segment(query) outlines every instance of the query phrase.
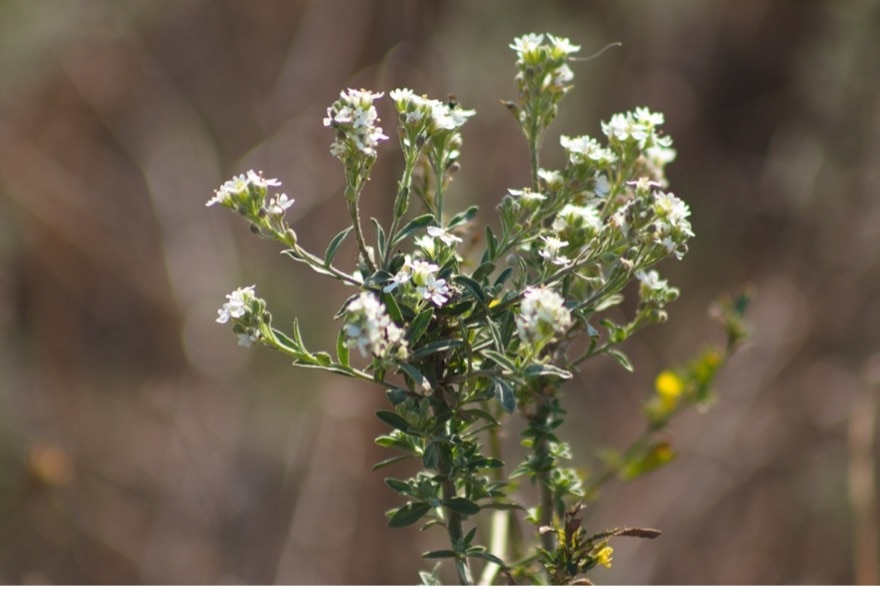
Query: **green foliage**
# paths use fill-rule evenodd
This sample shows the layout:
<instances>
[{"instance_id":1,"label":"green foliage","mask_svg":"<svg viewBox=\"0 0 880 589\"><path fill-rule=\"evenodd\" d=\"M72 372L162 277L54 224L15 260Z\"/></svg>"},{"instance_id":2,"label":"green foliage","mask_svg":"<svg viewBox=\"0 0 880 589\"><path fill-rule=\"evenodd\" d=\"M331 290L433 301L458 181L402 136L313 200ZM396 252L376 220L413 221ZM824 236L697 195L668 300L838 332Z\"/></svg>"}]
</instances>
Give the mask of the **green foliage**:
<instances>
[{"instance_id":1,"label":"green foliage","mask_svg":"<svg viewBox=\"0 0 880 589\"><path fill-rule=\"evenodd\" d=\"M687 366L658 378L658 392L644 406L648 419L647 433L623 453L606 453L606 471L593 481L565 464L572 459L569 445L557 437L566 415L561 387L587 359L606 355L631 373L634 365L619 347L643 327L666 320L665 306L679 296L652 268L662 259L684 256L691 233L688 205L666 190L664 168L674 157L670 138L662 133L663 116L641 107L601 123L606 143L587 136L561 137L567 163L560 171L540 168L539 153L543 138L574 78L568 62L579 47L551 35L524 35L511 44L517 55L517 100L504 103L515 116L529 145L532 185L510 189L498 205L499 230L483 229L485 249L467 260L456 250L478 211L475 206L449 216L442 205L449 180L458 169L462 145L461 128L474 113L453 101L432 100L402 88L389 93L399 114L397 130L404 162L388 227L371 218L373 242L369 244L361 226L359 198L385 137L373 103L384 94L347 89L329 109L324 124L335 132L331 152L343 165L350 224L332 238L322 258L303 250L283 216L292 201L284 195L269 196L267 188L281 184L251 171L224 184L208 204L220 204L247 218L256 234L282 242L289 257L356 290L336 315L342 321L334 356L309 350L295 322L290 336L272 327L266 304L249 286L231 293L217 321L230 321L243 346L259 342L293 357L293 363L383 385L391 406L375 415L392 430L375 442L397 454L374 465L374 469L413 459L422 469L409 479L385 478L388 488L401 496L402 504L387 512L389 527L442 526L449 535L449 547L426 552L425 559L450 559L461 583L472 583L471 560L485 561L484 581L492 581L499 571L514 581L572 582L598 564L610 566L609 538L619 535L653 537L624 532L588 537L578 513L581 498L592 497L609 476L632 479L667 463L673 455L667 442L654 439L681 407L708 402L716 372L744 334L742 299L720 312L729 337L725 351L708 351ZM465 532L465 524L499 509L511 516L526 509L536 526L534 537L510 546L500 535L487 537L494 553L477 541L479 525ZM499 429L513 427L524 424L521 434L527 456L508 474L500 453ZM522 507L513 495L515 478L524 477L539 488L539 505ZM359 254L351 272L334 266L341 243L354 234ZM630 320L618 324L623 289L636 280L639 302ZM424 585L438 583L437 569L420 575ZM422 210L413 216L410 201L418 199Z\"/></svg>"}]
</instances>

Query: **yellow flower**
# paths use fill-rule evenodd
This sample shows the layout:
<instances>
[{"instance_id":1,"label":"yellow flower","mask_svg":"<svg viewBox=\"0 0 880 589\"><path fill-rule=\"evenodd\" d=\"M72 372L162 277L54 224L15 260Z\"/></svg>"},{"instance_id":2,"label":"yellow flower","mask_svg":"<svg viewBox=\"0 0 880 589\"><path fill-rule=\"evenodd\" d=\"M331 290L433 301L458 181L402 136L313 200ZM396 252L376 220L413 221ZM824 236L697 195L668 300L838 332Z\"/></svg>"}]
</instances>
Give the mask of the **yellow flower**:
<instances>
[{"instance_id":1,"label":"yellow flower","mask_svg":"<svg viewBox=\"0 0 880 589\"><path fill-rule=\"evenodd\" d=\"M671 370L665 370L658 375L655 381L655 388L660 398L662 407L668 411L675 407L678 399L684 390L684 383L680 377Z\"/></svg>"},{"instance_id":2,"label":"yellow flower","mask_svg":"<svg viewBox=\"0 0 880 589\"><path fill-rule=\"evenodd\" d=\"M605 546L599 550L596 554L597 563L609 569L612 565L612 557L613 549L609 546Z\"/></svg>"}]
</instances>

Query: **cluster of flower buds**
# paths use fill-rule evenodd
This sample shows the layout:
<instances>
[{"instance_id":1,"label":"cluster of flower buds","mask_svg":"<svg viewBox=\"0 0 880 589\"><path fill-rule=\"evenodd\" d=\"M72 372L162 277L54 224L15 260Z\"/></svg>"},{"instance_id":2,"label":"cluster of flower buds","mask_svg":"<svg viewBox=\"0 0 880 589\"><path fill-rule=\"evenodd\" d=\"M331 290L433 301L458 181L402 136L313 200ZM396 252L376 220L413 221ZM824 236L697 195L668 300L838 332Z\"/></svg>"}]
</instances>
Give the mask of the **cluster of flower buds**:
<instances>
[{"instance_id":1,"label":"cluster of flower buds","mask_svg":"<svg viewBox=\"0 0 880 589\"><path fill-rule=\"evenodd\" d=\"M546 342L563 333L571 326L572 318L563 298L551 288L542 286L529 288L524 292L520 307L520 312L516 320L517 329L522 341L537 344Z\"/></svg>"}]
</instances>

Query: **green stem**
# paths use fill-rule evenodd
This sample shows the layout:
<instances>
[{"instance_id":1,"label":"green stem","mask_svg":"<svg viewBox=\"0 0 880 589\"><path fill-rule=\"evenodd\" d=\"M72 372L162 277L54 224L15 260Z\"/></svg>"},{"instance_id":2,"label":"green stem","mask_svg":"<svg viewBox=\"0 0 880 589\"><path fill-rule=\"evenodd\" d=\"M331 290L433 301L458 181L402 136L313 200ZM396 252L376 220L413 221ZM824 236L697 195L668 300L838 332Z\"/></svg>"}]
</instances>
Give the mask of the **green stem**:
<instances>
[{"instance_id":1,"label":"green stem","mask_svg":"<svg viewBox=\"0 0 880 589\"><path fill-rule=\"evenodd\" d=\"M370 273L376 272L375 266L370 258L362 232L358 205L357 200L357 196L351 199L348 188L346 191L346 197L348 204L349 213L353 224L354 232L358 248Z\"/></svg>"},{"instance_id":2,"label":"green stem","mask_svg":"<svg viewBox=\"0 0 880 589\"><path fill-rule=\"evenodd\" d=\"M462 519L460 514L447 507L444 510L446 517L446 525L453 550L458 550L463 538ZM454 560L456 571L460 584L465 585L473 585L473 580L467 560L464 556L456 556ZM445 472L446 479L443 483L442 487L443 499L448 500L456 497L455 482L451 477L451 473Z\"/></svg>"}]
</instances>

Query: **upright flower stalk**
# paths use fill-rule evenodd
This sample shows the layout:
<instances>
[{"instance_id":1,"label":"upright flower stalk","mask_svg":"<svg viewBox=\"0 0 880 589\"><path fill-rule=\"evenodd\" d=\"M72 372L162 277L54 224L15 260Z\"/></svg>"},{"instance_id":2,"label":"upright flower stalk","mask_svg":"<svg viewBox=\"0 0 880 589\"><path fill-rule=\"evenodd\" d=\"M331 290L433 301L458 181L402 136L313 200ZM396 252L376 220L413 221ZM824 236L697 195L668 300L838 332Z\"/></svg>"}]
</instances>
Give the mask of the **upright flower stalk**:
<instances>
[{"instance_id":1,"label":"upright flower stalk","mask_svg":"<svg viewBox=\"0 0 880 589\"><path fill-rule=\"evenodd\" d=\"M667 320L666 308L679 294L654 268L662 259L683 259L692 233L689 205L669 191L664 169L675 157L670 138L662 132L663 116L644 107L616 115L601 124L604 140L582 135L561 135L564 166L556 170L541 169L539 151L561 100L572 91L574 75L568 63L580 47L551 34L529 34L515 39L517 99L508 103L530 147L531 185L509 188L499 200L497 230L486 227L476 239L485 249L475 253L461 246L477 212L476 206L450 215L443 206L450 179L460 165L464 124L475 114L453 99L432 99L406 88L391 90L403 163L387 228L373 218L375 241L369 240L361 228L360 199L385 139L375 104L385 93L348 89L328 108L324 124L334 132L329 152L342 162L345 180L344 202L351 220L330 241L322 257L303 249L284 216L295 200L282 193L270 194L281 182L250 170L224 183L206 204L226 207L248 220L253 233L282 243L286 255L323 276L340 281L353 291L335 315L340 322L336 348L330 352L310 350L295 321L289 334L277 329L255 286L241 287L228 294L215 320L230 324L242 347L259 343L290 356L294 364L380 385L390 404L375 414L391 430L375 442L395 453L373 468L407 460L417 465L411 477L384 479L402 503L387 513L389 527L421 525L445 529L446 545L422 555L429 560L449 560L454 577L462 584L493 581L575 583L596 566L611 567L611 540L620 537L652 538L660 532L639 528L615 528L590 534L580 514L583 499L594 499L601 485L612 477L631 479L669 461L673 453L662 435L670 420L687 407L708 402L715 373L745 335L743 299L719 312L727 333L727 347L706 352L684 368L663 371L645 402L646 432L621 454L609 456L598 477L585 479L583 471L570 467L571 447L559 437L565 415L563 385L585 361L602 356L634 369L620 345L644 327ZM503 457L499 432L520 426L524 451L520 457ZM638 301L630 318L621 323L623 290L636 281ZM538 504L530 505L516 492L515 479L522 477L538 486ZM335 257L347 236L354 235L359 259L338 265ZM421 574L424 584L438 583L439 569ZM510 533L531 524L531 533ZM479 525L491 513L491 527Z\"/></svg>"}]
</instances>

